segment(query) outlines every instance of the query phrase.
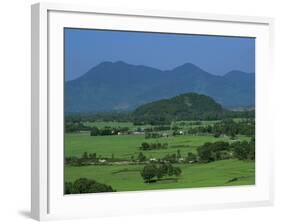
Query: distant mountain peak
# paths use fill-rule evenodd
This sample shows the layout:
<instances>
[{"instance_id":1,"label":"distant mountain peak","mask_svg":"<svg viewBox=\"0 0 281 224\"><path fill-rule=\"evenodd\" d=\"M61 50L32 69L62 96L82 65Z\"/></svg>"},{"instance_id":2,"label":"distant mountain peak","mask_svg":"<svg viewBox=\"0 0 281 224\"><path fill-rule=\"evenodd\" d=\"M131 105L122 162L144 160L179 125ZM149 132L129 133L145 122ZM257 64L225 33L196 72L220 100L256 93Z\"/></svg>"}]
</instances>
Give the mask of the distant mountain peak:
<instances>
[{"instance_id":1,"label":"distant mountain peak","mask_svg":"<svg viewBox=\"0 0 281 224\"><path fill-rule=\"evenodd\" d=\"M181 67L188 68L201 69L199 67L194 64L190 62L187 62L181 65L176 67L177 68Z\"/></svg>"},{"instance_id":2,"label":"distant mountain peak","mask_svg":"<svg viewBox=\"0 0 281 224\"><path fill-rule=\"evenodd\" d=\"M126 65L131 65L121 60L119 60L114 62L113 63L113 64Z\"/></svg>"},{"instance_id":3,"label":"distant mountain peak","mask_svg":"<svg viewBox=\"0 0 281 224\"><path fill-rule=\"evenodd\" d=\"M202 72L206 72L199 67L193 64L194 63L186 62L188 63L184 63L183 65L178 66L171 70L172 71L188 71L192 73L193 72L197 72L195 73Z\"/></svg>"}]
</instances>

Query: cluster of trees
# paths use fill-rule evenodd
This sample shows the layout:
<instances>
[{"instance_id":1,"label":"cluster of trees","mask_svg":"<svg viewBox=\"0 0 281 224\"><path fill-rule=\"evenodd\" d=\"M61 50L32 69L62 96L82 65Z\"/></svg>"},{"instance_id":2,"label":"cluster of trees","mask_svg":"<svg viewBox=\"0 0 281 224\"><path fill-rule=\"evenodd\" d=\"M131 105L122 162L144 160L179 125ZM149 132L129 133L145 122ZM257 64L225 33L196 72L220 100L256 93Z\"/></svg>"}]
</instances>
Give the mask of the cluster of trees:
<instances>
[{"instance_id":1,"label":"cluster of trees","mask_svg":"<svg viewBox=\"0 0 281 224\"><path fill-rule=\"evenodd\" d=\"M108 157L103 157L99 155L99 156L95 153L89 153L85 152L80 156L82 157L73 156L69 157L65 157L65 163L66 165L77 166L92 165L90 164L103 163L99 161L113 162L122 161L122 159L120 158L115 158L114 154L110 154L112 155Z\"/></svg>"},{"instance_id":2,"label":"cluster of trees","mask_svg":"<svg viewBox=\"0 0 281 224\"><path fill-rule=\"evenodd\" d=\"M164 116L158 115L147 115L141 116L143 115L136 115L138 116L134 116L133 120L132 120L134 125L144 125L148 124L156 126L157 125L161 126L170 125L172 121L172 119L168 119Z\"/></svg>"},{"instance_id":3,"label":"cluster of trees","mask_svg":"<svg viewBox=\"0 0 281 224\"><path fill-rule=\"evenodd\" d=\"M188 122L182 121L181 121L176 124L180 126L191 125L201 125L202 123L202 121L198 121L200 120L196 121L186 121Z\"/></svg>"},{"instance_id":4,"label":"cluster of trees","mask_svg":"<svg viewBox=\"0 0 281 224\"><path fill-rule=\"evenodd\" d=\"M192 122L187 123L190 125L202 125L202 121L194 121Z\"/></svg>"},{"instance_id":5,"label":"cluster of trees","mask_svg":"<svg viewBox=\"0 0 281 224\"><path fill-rule=\"evenodd\" d=\"M229 144L228 142L219 141L217 142L211 143L209 142L202 145L197 148L198 157L200 162L210 162L223 159L227 159L230 158L231 154Z\"/></svg>"},{"instance_id":6,"label":"cluster of trees","mask_svg":"<svg viewBox=\"0 0 281 224\"><path fill-rule=\"evenodd\" d=\"M240 160L255 160L255 138L252 138L250 142L243 141L241 142L236 142L232 144L231 145L232 151L233 149L234 156Z\"/></svg>"},{"instance_id":7,"label":"cluster of trees","mask_svg":"<svg viewBox=\"0 0 281 224\"><path fill-rule=\"evenodd\" d=\"M97 164L105 165L111 162L117 162L124 161L124 159L120 158L116 158L113 153L110 157L103 157L99 156L95 153L89 153L85 152L80 156L82 157L73 156L69 157L65 157L65 165L76 166L83 166ZM181 158L181 154L180 150L177 150L177 153L168 154L166 155L162 158L155 161L156 163L160 163L164 161L167 162L174 163L178 163L180 158ZM148 162L154 162L149 160L149 158L147 158L143 152L139 152L139 153L136 157L132 156L128 161L133 162L141 162L139 163ZM104 161L102 162L99 161Z\"/></svg>"},{"instance_id":8,"label":"cluster of trees","mask_svg":"<svg viewBox=\"0 0 281 224\"><path fill-rule=\"evenodd\" d=\"M194 153L190 152L189 151L185 160L186 162L190 163L193 162L191 163L196 162L198 161L197 155Z\"/></svg>"},{"instance_id":9,"label":"cluster of trees","mask_svg":"<svg viewBox=\"0 0 281 224\"><path fill-rule=\"evenodd\" d=\"M166 164L165 163L161 164L149 164L145 165L143 169L140 173L145 182L148 183L152 182L154 179L154 181L162 179L163 177L172 176L179 176L182 172L180 168L179 167L175 167L170 164Z\"/></svg>"},{"instance_id":10,"label":"cluster of trees","mask_svg":"<svg viewBox=\"0 0 281 224\"><path fill-rule=\"evenodd\" d=\"M170 163L170 164L182 162L182 161L179 160L184 159L181 154L181 150L177 150L177 152L175 153L167 154L161 158L160 158L153 162L152 160L151 163ZM140 162L144 162L148 161L147 157L141 152L138 155L137 160Z\"/></svg>"},{"instance_id":11,"label":"cluster of trees","mask_svg":"<svg viewBox=\"0 0 281 224\"><path fill-rule=\"evenodd\" d=\"M90 129L90 128L86 126L81 122L66 122L65 125L65 131L66 133L70 133L82 131L89 131Z\"/></svg>"},{"instance_id":12,"label":"cluster of trees","mask_svg":"<svg viewBox=\"0 0 281 224\"><path fill-rule=\"evenodd\" d=\"M253 119L248 119L243 121L237 122L236 122L232 119L226 119L213 125L201 126L190 128L188 131L189 134L200 134L204 133L208 134L212 134L216 137L218 137L223 134L229 136L233 138L235 138L235 136L239 134L249 136L254 136L255 132L255 123Z\"/></svg>"},{"instance_id":13,"label":"cluster of trees","mask_svg":"<svg viewBox=\"0 0 281 224\"><path fill-rule=\"evenodd\" d=\"M152 150L167 149L168 147L168 143L151 143L143 142L139 148L141 150L145 151Z\"/></svg>"},{"instance_id":14,"label":"cluster of trees","mask_svg":"<svg viewBox=\"0 0 281 224\"><path fill-rule=\"evenodd\" d=\"M182 135L184 134L184 132L179 130L174 130L172 133L173 136Z\"/></svg>"},{"instance_id":15,"label":"cluster of trees","mask_svg":"<svg viewBox=\"0 0 281 224\"><path fill-rule=\"evenodd\" d=\"M162 158L163 161L167 161L171 163L177 163L180 161L178 160L182 158L181 153L181 151L179 150L177 150L177 153L167 154Z\"/></svg>"},{"instance_id":16,"label":"cluster of trees","mask_svg":"<svg viewBox=\"0 0 281 224\"><path fill-rule=\"evenodd\" d=\"M248 119L244 121L236 122L232 119L227 119L220 122L214 124L213 128L213 132L215 135L219 135L224 134L233 137L238 134L249 136L254 136L255 134L255 123L254 119Z\"/></svg>"},{"instance_id":17,"label":"cluster of trees","mask_svg":"<svg viewBox=\"0 0 281 224\"><path fill-rule=\"evenodd\" d=\"M90 135L93 136L98 136L113 135L117 135L119 132L124 133L129 131L129 128L127 127L115 127L117 128L108 127L102 128L100 129L94 126L90 130Z\"/></svg>"},{"instance_id":18,"label":"cluster of trees","mask_svg":"<svg viewBox=\"0 0 281 224\"><path fill-rule=\"evenodd\" d=\"M105 112L101 113L69 113L65 118L67 123L68 122L83 122L90 121L88 122L103 121L110 121L123 122L130 121L132 120L131 115L131 113L127 112Z\"/></svg>"},{"instance_id":19,"label":"cluster of trees","mask_svg":"<svg viewBox=\"0 0 281 224\"><path fill-rule=\"evenodd\" d=\"M196 135L197 134L213 134L213 126L209 125L205 126L202 126L192 127L188 129L188 134Z\"/></svg>"},{"instance_id":20,"label":"cluster of trees","mask_svg":"<svg viewBox=\"0 0 281 224\"><path fill-rule=\"evenodd\" d=\"M147 139L154 138L158 138L163 137L161 133L153 132L145 132L145 138Z\"/></svg>"},{"instance_id":21,"label":"cluster of trees","mask_svg":"<svg viewBox=\"0 0 281 224\"><path fill-rule=\"evenodd\" d=\"M65 182L64 189L65 194L73 194L90 193L109 192L113 192L117 191L115 190L109 185L103 184L96 181L85 178L80 178L72 182Z\"/></svg>"},{"instance_id":22,"label":"cluster of trees","mask_svg":"<svg viewBox=\"0 0 281 224\"><path fill-rule=\"evenodd\" d=\"M150 132L165 131L169 130L172 128L168 125L157 125L159 126L154 126L145 128L144 131L146 132Z\"/></svg>"},{"instance_id":23,"label":"cluster of trees","mask_svg":"<svg viewBox=\"0 0 281 224\"><path fill-rule=\"evenodd\" d=\"M75 156L70 156L72 157L65 157L64 162L65 160L65 165L78 166L82 166L84 164L82 160L79 158Z\"/></svg>"},{"instance_id":24,"label":"cluster of trees","mask_svg":"<svg viewBox=\"0 0 281 224\"><path fill-rule=\"evenodd\" d=\"M201 162L210 162L218 160L228 159L232 158L236 158L240 160L255 160L255 141L253 137L250 142L244 141L240 142L240 141L235 142L230 144L227 142L220 141L212 143L206 143L203 145L197 148L197 159Z\"/></svg>"},{"instance_id":25,"label":"cluster of trees","mask_svg":"<svg viewBox=\"0 0 281 224\"><path fill-rule=\"evenodd\" d=\"M81 157L72 156L70 157L65 157L65 164L73 166L77 166L90 165L88 164L99 162L97 161L101 158L99 157L98 157L96 153L90 153L84 152Z\"/></svg>"}]
</instances>

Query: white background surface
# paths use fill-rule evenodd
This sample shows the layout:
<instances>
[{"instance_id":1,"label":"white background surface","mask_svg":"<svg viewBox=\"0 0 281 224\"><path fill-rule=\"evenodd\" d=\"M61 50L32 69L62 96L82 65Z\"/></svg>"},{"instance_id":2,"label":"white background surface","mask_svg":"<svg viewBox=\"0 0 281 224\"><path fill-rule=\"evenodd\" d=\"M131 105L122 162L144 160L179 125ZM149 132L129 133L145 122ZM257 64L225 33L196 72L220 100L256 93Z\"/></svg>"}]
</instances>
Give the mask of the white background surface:
<instances>
[{"instance_id":1,"label":"white background surface","mask_svg":"<svg viewBox=\"0 0 281 224\"><path fill-rule=\"evenodd\" d=\"M0 223L31 223L36 222L29 218L30 198L30 4L37 1L9 0L1 1L0 14L0 111L0 175ZM62 221L58 223L117 223L176 223L241 223L281 223L281 197L280 193L281 185L281 177L279 172L281 168L280 158L281 154L279 150L281 145L281 121L280 117L281 111L281 83L279 61L280 55L280 45L278 39L281 40L281 7L278 0L252 0L172 0L168 1L160 0L114 0L92 1L80 0L78 4L95 4L100 6L145 9L182 10L186 11L216 13L276 17L275 34L275 86L276 90L272 95L272 115L276 121L272 126L272 141L275 141L275 177L276 198L274 207L269 207L197 211L182 213L158 214L143 216L131 216L82 220ZM74 0L65 1L57 0L57 2L78 2Z\"/></svg>"}]
</instances>

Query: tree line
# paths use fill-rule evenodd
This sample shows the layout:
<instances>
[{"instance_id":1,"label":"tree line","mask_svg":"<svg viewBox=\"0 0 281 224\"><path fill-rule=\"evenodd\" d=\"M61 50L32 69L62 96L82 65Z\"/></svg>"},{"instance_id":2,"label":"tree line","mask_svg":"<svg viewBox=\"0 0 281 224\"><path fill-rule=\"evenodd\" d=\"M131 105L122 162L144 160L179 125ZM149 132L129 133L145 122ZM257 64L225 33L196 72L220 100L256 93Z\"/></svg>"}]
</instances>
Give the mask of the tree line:
<instances>
[{"instance_id":1,"label":"tree line","mask_svg":"<svg viewBox=\"0 0 281 224\"><path fill-rule=\"evenodd\" d=\"M123 122L132 121L131 113L129 112L101 112L99 113L70 113L66 114L65 119L66 122L75 122L73 123L80 122L88 122L86 121L93 122L100 121L109 122L114 121L119 122Z\"/></svg>"},{"instance_id":2,"label":"tree line","mask_svg":"<svg viewBox=\"0 0 281 224\"><path fill-rule=\"evenodd\" d=\"M65 132L68 133L72 133L82 131L90 131L91 128L87 126L85 126L82 122L78 121L76 122L66 122L65 125Z\"/></svg>"},{"instance_id":3,"label":"tree line","mask_svg":"<svg viewBox=\"0 0 281 224\"><path fill-rule=\"evenodd\" d=\"M224 134L225 135L232 137L230 138L235 138L235 136L239 134L251 137L255 135L255 123L254 119L248 119L244 121L236 122L232 119L227 119L220 122L218 122L212 125L201 126L197 127L189 128L188 131L189 134L203 134L201 133L211 134L215 136L213 137L218 137Z\"/></svg>"},{"instance_id":4,"label":"tree line","mask_svg":"<svg viewBox=\"0 0 281 224\"><path fill-rule=\"evenodd\" d=\"M93 136L100 136L113 135L117 135L119 133L124 133L129 131L129 128L127 127L114 127L116 128L108 127L100 128L93 126L90 130L90 135Z\"/></svg>"},{"instance_id":5,"label":"tree line","mask_svg":"<svg viewBox=\"0 0 281 224\"><path fill-rule=\"evenodd\" d=\"M85 152L79 157L75 156L65 157L65 163L66 165L75 166L82 166L94 164L98 164L105 163L100 161L110 162L114 162L123 161L123 159L114 157L114 154L110 154L112 155L108 157L100 156L102 155L97 155L97 153L91 153Z\"/></svg>"}]
</instances>

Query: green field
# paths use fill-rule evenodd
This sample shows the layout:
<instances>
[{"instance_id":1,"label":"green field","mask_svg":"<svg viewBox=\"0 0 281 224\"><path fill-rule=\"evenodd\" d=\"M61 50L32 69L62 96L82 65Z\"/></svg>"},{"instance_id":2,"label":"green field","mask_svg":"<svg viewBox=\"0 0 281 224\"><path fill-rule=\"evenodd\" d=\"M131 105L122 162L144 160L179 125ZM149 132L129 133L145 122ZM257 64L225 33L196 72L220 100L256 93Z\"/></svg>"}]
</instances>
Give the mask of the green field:
<instances>
[{"instance_id":1,"label":"green field","mask_svg":"<svg viewBox=\"0 0 281 224\"><path fill-rule=\"evenodd\" d=\"M127 135L101 136L92 136L87 132L83 133L65 134L65 156L81 156L84 152L93 153L106 157L111 157L113 153L114 156L119 158L126 159L130 159L132 155L135 156L140 152L139 148L142 142L155 142L168 143L168 149L162 150L154 150L144 153L149 157L158 158L166 154L171 153L176 153L177 149L181 150L182 155L191 152L195 151L196 148L201 145L205 142L226 141L231 141L228 137L224 137L216 138L212 136L191 136L186 135L182 136L175 136L165 137L154 139L145 139L144 135ZM238 138L241 140L249 140L249 138L241 136Z\"/></svg>"},{"instance_id":2,"label":"green field","mask_svg":"<svg viewBox=\"0 0 281 224\"><path fill-rule=\"evenodd\" d=\"M132 165L127 164L126 161L131 161L137 158L138 154L141 152L148 158L162 158L166 155L180 152L182 157L186 157L189 151L195 153L197 148L207 142L226 141L224 142L244 141L242 140L250 141L250 137L238 135L235 140L231 140L228 136L215 137L211 135L187 135L189 134L171 136L172 130L162 132L167 132L170 136L150 139L145 139L144 134L132 134L101 136L90 136L90 132L86 131L85 132L65 133L65 157L81 157L84 152L91 153L96 153L99 158L117 158L121 161L125 161L125 164L120 164L114 163L102 165L73 166L65 165L65 181L72 182L80 178L86 178L93 179L101 183L111 185L116 191L131 191L157 189L165 189L220 186L237 185L251 185L255 184L255 161L242 161L234 159L223 160L207 163L193 163L195 164L182 163L174 164L182 169L182 174L178 177L164 178L152 183L145 183L140 174L140 172L145 165L136 163ZM91 127L95 126L99 128L110 127L128 127L130 131L134 131L138 128L146 127L150 127L149 125L143 126L135 126L129 122L84 122L84 125ZM167 149L145 151L141 151L139 148L143 142L152 143L168 143ZM185 131L189 128L195 126L192 121L176 122L176 124L181 130ZM218 121L203 121L200 125L204 126L213 124Z\"/></svg>"},{"instance_id":3,"label":"green field","mask_svg":"<svg viewBox=\"0 0 281 224\"><path fill-rule=\"evenodd\" d=\"M94 179L102 183L108 184L118 191L134 191L141 190L164 189L184 188L201 187L227 186L230 185L251 185L255 184L255 167L254 162L246 162L235 160L225 160L204 164L193 164L180 165L183 174L178 178L162 179L164 180L148 184L144 182L140 175L140 169L144 166L138 165L122 165L102 166L104 165L96 166L73 167L67 166L65 169L65 181L73 181L81 177L85 177L90 179ZM237 178L237 181L227 182L233 178Z\"/></svg>"}]
</instances>

